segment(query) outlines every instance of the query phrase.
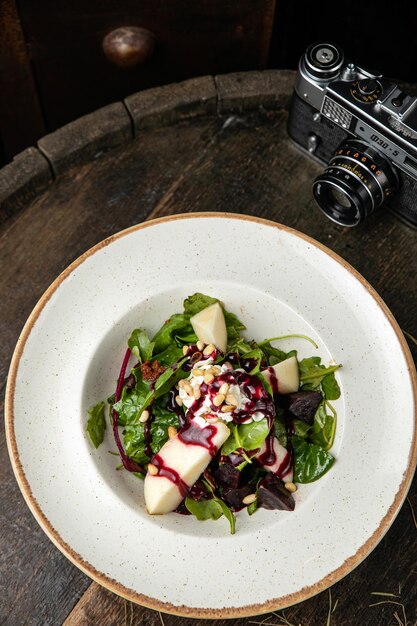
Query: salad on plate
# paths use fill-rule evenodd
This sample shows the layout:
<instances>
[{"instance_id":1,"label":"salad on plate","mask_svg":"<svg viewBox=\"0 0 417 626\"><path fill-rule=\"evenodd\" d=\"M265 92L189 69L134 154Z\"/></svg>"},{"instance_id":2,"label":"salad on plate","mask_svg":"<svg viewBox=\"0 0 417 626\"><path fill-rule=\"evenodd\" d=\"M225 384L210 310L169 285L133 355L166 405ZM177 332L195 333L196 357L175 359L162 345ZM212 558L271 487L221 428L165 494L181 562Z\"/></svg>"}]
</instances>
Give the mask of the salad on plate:
<instances>
[{"instance_id":1,"label":"salad on plate","mask_svg":"<svg viewBox=\"0 0 417 626\"><path fill-rule=\"evenodd\" d=\"M340 364L324 365L318 355L298 360L296 351L284 352L275 345L280 339L301 338L317 346L309 337L296 334L270 338L259 342L244 338L244 324L217 299L198 292L184 300L184 311L171 316L151 339L142 328L133 330L128 340L128 348L122 363L115 392L106 402L101 401L88 411L87 431L96 449L103 441L106 425L106 404L108 404L114 438L124 469L144 479L144 497L148 513L153 515L174 512L192 514L199 520L217 519L223 516L229 521L231 533L235 533L236 513L245 508L250 516L259 508L293 511L297 484L312 482L322 477L336 462L330 451L335 437L337 414L331 402L341 396L335 373Z\"/></svg>"}]
</instances>

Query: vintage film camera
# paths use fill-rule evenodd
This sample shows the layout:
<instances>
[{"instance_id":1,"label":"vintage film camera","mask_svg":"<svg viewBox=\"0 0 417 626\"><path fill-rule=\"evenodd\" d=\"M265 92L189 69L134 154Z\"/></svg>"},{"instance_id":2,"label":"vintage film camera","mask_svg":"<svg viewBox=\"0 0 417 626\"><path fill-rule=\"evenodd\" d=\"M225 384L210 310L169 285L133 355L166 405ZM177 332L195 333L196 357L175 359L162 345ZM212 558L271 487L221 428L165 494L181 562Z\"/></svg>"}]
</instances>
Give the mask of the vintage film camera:
<instances>
[{"instance_id":1,"label":"vintage film camera","mask_svg":"<svg viewBox=\"0 0 417 626\"><path fill-rule=\"evenodd\" d=\"M313 194L322 211L333 221L347 227L356 226L375 210L385 204L409 225L417 226L417 99L403 92L401 88L379 75L358 67L350 61L345 61L342 50L335 44L319 43L310 46L300 60L288 121L288 131L291 138L311 155L328 166L313 184Z\"/></svg>"}]
</instances>

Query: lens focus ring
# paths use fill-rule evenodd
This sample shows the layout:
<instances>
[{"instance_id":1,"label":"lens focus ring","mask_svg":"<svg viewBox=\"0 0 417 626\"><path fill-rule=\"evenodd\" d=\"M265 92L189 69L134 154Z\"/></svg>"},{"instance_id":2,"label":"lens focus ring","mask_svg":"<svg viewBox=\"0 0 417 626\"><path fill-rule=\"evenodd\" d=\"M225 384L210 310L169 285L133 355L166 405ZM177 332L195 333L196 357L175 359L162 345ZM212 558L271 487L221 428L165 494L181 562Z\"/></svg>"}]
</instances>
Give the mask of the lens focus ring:
<instances>
[{"instance_id":1,"label":"lens focus ring","mask_svg":"<svg viewBox=\"0 0 417 626\"><path fill-rule=\"evenodd\" d=\"M386 198L396 191L398 180L397 174L389 162L376 151L365 143L357 140L349 140L336 151L325 171L314 181L313 188L314 196L320 207L327 216L335 222L344 226L355 226L365 219L368 215L383 204Z\"/></svg>"}]
</instances>

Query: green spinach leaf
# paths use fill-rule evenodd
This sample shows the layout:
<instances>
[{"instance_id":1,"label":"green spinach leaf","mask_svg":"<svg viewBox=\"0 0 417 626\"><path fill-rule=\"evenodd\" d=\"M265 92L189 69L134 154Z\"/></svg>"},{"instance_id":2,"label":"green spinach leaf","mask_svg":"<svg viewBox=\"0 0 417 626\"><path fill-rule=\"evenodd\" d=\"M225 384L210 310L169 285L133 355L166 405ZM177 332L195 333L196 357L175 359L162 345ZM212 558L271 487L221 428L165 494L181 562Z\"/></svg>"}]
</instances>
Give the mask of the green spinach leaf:
<instances>
[{"instance_id":1,"label":"green spinach leaf","mask_svg":"<svg viewBox=\"0 0 417 626\"><path fill-rule=\"evenodd\" d=\"M106 427L106 423L104 411L105 406L104 402L100 402L89 409L88 412L87 431L93 444L95 448L99 447L103 440Z\"/></svg>"},{"instance_id":2,"label":"green spinach leaf","mask_svg":"<svg viewBox=\"0 0 417 626\"><path fill-rule=\"evenodd\" d=\"M242 424L238 426L231 423L228 425L232 433L223 445L222 448L222 454L227 456L239 448L243 448L245 450L254 450L261 447L267 436L270 430L266 417L257 422L252 422L248 424ZM251 462L249 458L247 462Z\"/></svg>"},{"instance_id":3,"label":"green spinach leaf","mask_svg":"<svg viewBox=\"0 0 417 626\"><path fill-rule=\"evenodd\" d=\"M302 387L306 391L308 384L308 389L315 389L320 386L324 378L328 375L333 373L340 368L340 365L333 365L326 368L325 366L321 364L321 357L310 357L299 361L300 381L307 384ZM331 382L328 386L333 386Z\"/></svg>"},{"instance_id":4,"label":"green spinach leaf","mask_svg":"<svg viewBox=\"0 0 417 626\"><path fill-rule=\"evenodd\" d=\"M163 325L154 336L151 340L155 343L153 352L155 356L164 351L175 342L174 336L183 333L183 334L192 333L193 331L192 327L189 321L190 316L183 314L173 314Z\"/></svg>"},{"instance_id":5,"label":"green spinach leaf","mask_svg":"<svg viewBox=\"0 0 417 626\"><path fill-rule=\"evenodd\" d=\"M165 408L166 404L166 397L154 404L152 411L153 415L150 429L151 433L151 449L153 454L157 453L168 439L168 427L171 426L178 428L179 424L178 418L176 414L169 411ZM138 422L127 424L124 431L124 443L126 454L141 465L148 463L150 459L145 450L145 438L144 434L145 424Z\"/></svg>"},{"instance_id":6,"label":"green spinach leaf","mask_svg":"<svg viewBox=\"0 0 417 626\"><path fill-rule=\"evenodd\" d=\"M265 356L269 366L273 366L283 361L292 356L297 356L297 351L293 350L287 353L283 351L278 348L274 347L269 343L262 342L260 346L259 346Z\"/></svg>"},{"instance_id":7,"label":"green spinach leaf","mask_svg":"<svg viewBox=\"0 0 417 626\"><path fill-rule=\"evenodd\" d=\"M337 400L340 396L340 388L336 380L334 372L332 372L324 377L321 383L322 389L326 400Z\"/></svg>"},{"instance_id":8,"label":"green spinach leaf","mask_svg":"<svg viewBox=\"0 0 417 626\"><path fill-rule=\"evenodd\" d=\"M190 317L193 316L205 308L217 302L219 302L222 307L224 315L227 332L228 342L229 347L240 339L240 332L246 328L236 315L226 310L222 302L215 298L199 293L195 293L184 301L184 313Z\"/></svg>"},{"instance_id":9,"label":"green spinach leaf","mask_svg":"<svg viewBox=\"0 0 417 626\"><path fill-rule=\"evenodd\" d=\"M163 351L152 358L156 359L160 365L165 367L169 366L178 361L183 357L182 346L178 346L175 342L170 345Z\"/></svg>"},{"instance_id":10,"label":"green spinach leaf","mask_svg":"<svg viewBox=\"0 0 417 626\"><path fill-rule=\"evenodd\" d=\"M319 445L313 443L309 443L300 437L292 436L292 442L294 453L294 481L301 483L309 483L315 481L323 476L332 466L335 460L331 454Z\"/></svg>"},{"instance_id":11,"label":"green spinach leaf","mask_svg":"<svg viewBox=\"0 0 417 626\"><path fill-rule=\"evenodd\" d=\"M189 497L185 498L185 505L188 511L194 515L198 520L203 521L209 519L216 520L220 518L223 514L222 508L218 502L214 499L197 501Z\"/></svg>"},{"instance_id":12,"label":"green spinach leaf","mask_svg":"<svg viewBox=\"0 0 417 626\"><path fill-rule=\"evenodd\" d=\"M146 331L142 329L134 329L128 341L128 345L131 350L133 354L141 364L151 359L154 346L154 342L151 342Z\"/></svg>"},{"instance_id":13,"label":"green spinach leaf","mask_svg":"<svg viewBox=\"0 0 417 626\"><path fill-rule=\"evenodd\" d=\"M185 299L183 304L184 308L184 313L191 317L195 315L201 311L209 306L218 302L218 299L201 293L197 292Z\"/></svg>"}]
</instances>

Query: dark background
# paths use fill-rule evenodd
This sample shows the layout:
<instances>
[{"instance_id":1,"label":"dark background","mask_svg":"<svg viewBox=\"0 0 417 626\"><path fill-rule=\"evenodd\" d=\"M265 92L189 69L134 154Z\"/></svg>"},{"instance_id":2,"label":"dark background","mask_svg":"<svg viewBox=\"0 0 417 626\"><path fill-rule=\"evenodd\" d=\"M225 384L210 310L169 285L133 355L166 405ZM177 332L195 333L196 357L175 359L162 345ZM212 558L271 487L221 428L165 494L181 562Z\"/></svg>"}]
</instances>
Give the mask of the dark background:
<instances>
[{"instance_id":1,"label":"dark background","mask_svg":"<svg viewBox=\"0 0 417 626\"><path fill-rule=\"evenodd\" d=\"M287 0L116 0L0 0L0 165L44 135L76 118L137 91L200 75L270 68L296 68L300 55L312 41L329 40L341 45L346 55L359 64L404 82L417 83L417 38L414 33L417 22L417 5L411 1L399 0L389 9L376 2L344 3L338 8L333 4ZM102 53L102 40L107 33L126 25L145 27L156 36L156 46L152 57L139 67L124 69L111 64Z\"/></svg>"}]
</instances>

